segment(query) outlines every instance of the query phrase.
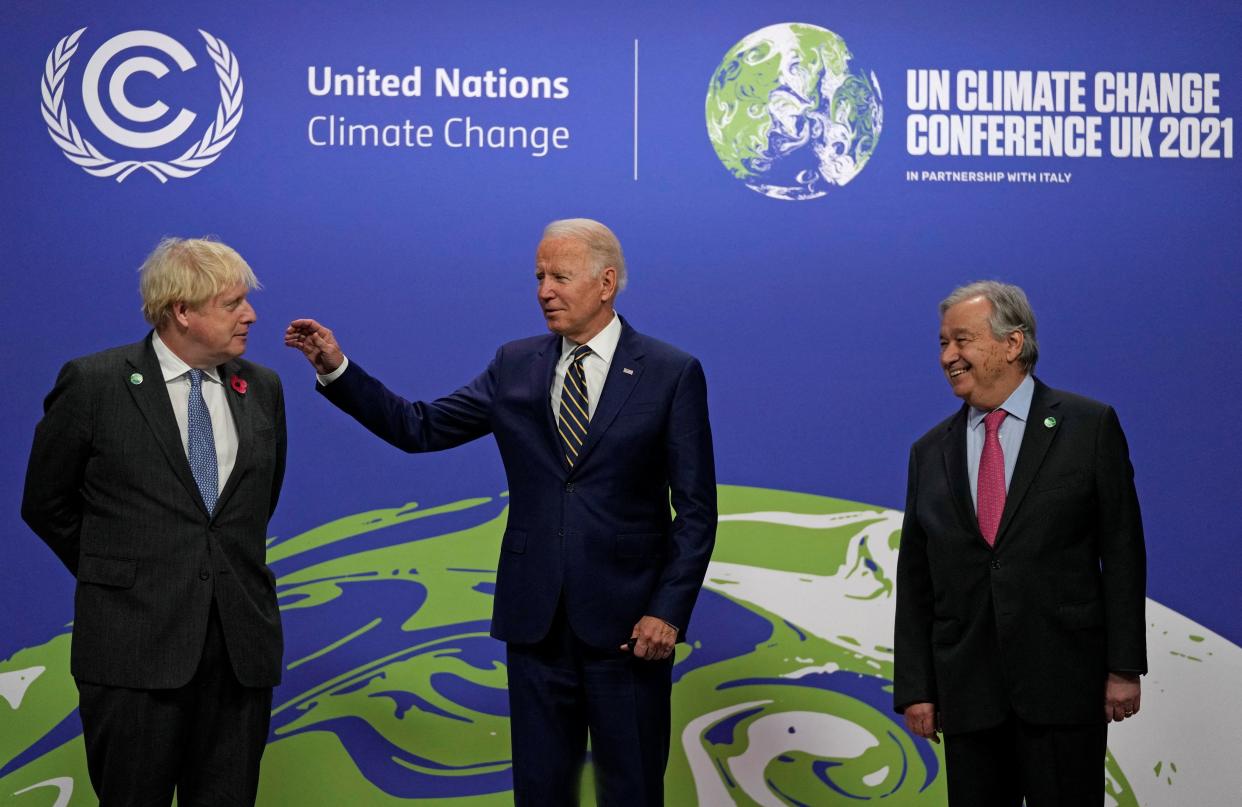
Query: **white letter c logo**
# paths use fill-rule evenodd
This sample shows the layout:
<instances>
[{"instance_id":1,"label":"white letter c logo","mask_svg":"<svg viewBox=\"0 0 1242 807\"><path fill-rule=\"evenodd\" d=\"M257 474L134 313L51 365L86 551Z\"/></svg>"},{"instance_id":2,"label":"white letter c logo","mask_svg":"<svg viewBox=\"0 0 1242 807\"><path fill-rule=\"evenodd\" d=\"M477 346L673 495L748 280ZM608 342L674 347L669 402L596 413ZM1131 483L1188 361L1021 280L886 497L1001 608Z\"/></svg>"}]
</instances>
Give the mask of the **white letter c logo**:
<instances>
[{"instance_id":1,"label":"white letter c logo","mask_svg":"<svg viewBox=\"0 0 1242 807\"><path fill-rule=\"evenodd\" d=\"M194 121L196 114L183 108L169 124L155 131L141 132L123 128L110 118L101 103L98 92L103 70L109 60L122 51L135 47L147 47L156 49L171 57L183 72L195 66L196 62L187 49L169 36L153 31L138 30L117 35L103 44L88 61L83 77L83 104L92 122L101 133L118 144L133 148L150 149L168 144L184 133ZM155 59L144 56L130 58L120 64L109 81L108 94L114 108L129 120L140 122L152 122L167 112L169 106L159 101L145 107L135 106L124 94L125 81L134 73L143 72L159 78L168 73L168 67Z\"/></svg>"}]
</instances>

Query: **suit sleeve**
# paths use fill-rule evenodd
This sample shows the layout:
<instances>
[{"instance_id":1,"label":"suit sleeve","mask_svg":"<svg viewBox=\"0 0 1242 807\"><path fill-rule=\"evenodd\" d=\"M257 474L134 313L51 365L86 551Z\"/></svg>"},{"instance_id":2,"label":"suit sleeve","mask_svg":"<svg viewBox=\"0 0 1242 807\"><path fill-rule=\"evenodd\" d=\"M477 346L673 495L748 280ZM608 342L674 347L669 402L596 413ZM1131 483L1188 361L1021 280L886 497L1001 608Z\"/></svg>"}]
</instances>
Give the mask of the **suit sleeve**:
<instances>
[{"instance_id":1,"label":"suit sleeve","mask_svg":"<svg viewBox=\"0 0 1242 807\"><path fill-rule=\"evenodd\" d=\"M927 536L917 518L918 480L918 456L916 446L911 449L908 474L908 486L898 559L894 640L894 710L900 714L913 703L938 701L931 642L934 595L927 550Z\"/></svg>"},{"instance_id":2,"label":"suit sleeve","mask_svg":"<svg viewBox=\"0 0 1242 807\"><path fill-rule=\"evenodd\" d=\"M326 385L316 384L318 391L374 434L394 446L410 453L437 451L454 447L491 433L490 419L502 351L498 351L497 356L485 371L468 384L449 395L430 402L411 402L391 391L352 360L343 375Z\"/></svg>"},{"instance_id":3,"label":"suit sleeve","mask_svg":"<svg viewBox=\"0 0 1242 807\"><path fill-rule=\"evenodd\" d=\"M666 458L674 516L670 553L646 611L648 615L658 617L675 626L684 634L705 575L714 545L718 516L714 456L707 404L706 382L701 364L692 358L679 378L670 416L666 449Z\"/></svg>"},{"instance_id":4,"label":"suit sleeve","mask_svg":"<svg viewBox=\"0 0 1242 807\"><path fill-rule=\"evenodd\" d=\"M1147 671L1145 636L1146 561L1145 544L1140 511L1126 439L1115 411L1108 406L1103 413L1097 435L1096 458L1096 488L1098 495L1098 528L1107 638L1107 662L1109 671L1143 673Z\"/></svg>"},{"instance_id":5,"label":"suit sleeve","mask_svg":"<svg viewBox=\"0 0 1242 807\"><path fill-rule=\"evenodd\" d=\"M84 506L82 487L91 449L93 412L88 384L76 362L69 362L61 369L55 385L44 401L44 416L36 427L25 479L21 511L23 519L52 550L71 573L77 573Z\"/></svg>"}]
</instances>

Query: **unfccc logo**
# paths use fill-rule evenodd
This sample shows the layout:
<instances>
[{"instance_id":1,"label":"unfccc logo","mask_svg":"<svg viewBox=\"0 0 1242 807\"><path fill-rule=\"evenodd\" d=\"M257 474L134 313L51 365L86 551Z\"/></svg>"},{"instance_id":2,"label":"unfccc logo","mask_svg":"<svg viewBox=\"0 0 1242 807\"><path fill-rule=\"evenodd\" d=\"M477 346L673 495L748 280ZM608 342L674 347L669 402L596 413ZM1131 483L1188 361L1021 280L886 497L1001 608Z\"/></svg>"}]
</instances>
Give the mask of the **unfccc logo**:
<instances>
[{"instance_id":1,"label":"unfccc logo","mask_svg":"<svg viewBox=\"0 0 1242 807\"><path fill-rule=\"evenodd\" d=\"M163 182L170 178L187 179L214 161L233 138L242 115L243 88L236 59L225 43L200 29L206 44L207 55L215 65L221 99L214 121L208 125L201 139L179 156L169 160L116 160L107 156L85 139L69 116L64 97L66 75L85 27L63 38L48 56L42 80L42 112L50 136L68 159L95 177L115 177L119 183L141 167ZM168 123L154 130L133 129L117 122L101 100L104 90L114 113L133 123L151 124L169 115L170 107L160 100L140 107L126 94L126 82L137 73L146 73L158 79L170 73L169 65L148 55L132 56L116 65L109 76L104 73L116 56L135 48L158 51L169 58L181 72L196 67L195 59L183 45L166 35L155 31L137 30L119 34L101 45L89 59L82 77L82 103L91 122L101 134L120 146L132 149L156 149L167 145L186 133L196 120L196 113L181 108Z\"/></svg>"}]
</instances>

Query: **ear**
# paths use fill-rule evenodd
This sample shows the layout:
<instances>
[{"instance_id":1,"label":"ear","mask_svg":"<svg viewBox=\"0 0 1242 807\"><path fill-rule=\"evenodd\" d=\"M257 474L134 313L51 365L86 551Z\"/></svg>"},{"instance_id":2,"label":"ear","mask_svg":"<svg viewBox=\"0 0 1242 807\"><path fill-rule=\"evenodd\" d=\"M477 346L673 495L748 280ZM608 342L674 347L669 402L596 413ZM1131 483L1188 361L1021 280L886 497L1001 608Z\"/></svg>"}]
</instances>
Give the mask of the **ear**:
<instances>
[{"instance_id":1,"label":"ear","mask_svg":"<svg viewBox=\"0 0 1242 807\"><path fill-rule=\"evenodd\" d=\"M1021 353L1024 343L1024 332L1020 330L1014 330L1009 333L1006 340L1006 350L1005 352L1006 360L1011 363L1016 361Z\"/></svg>"},{"instance_id":2,"label":"ear","mask_svg":"<svg viewBox=\"0 0 1242 807\"><path fill-rule=\"evenodd\" d=\"M188 327L188 315L190 311L190 307L183 301L177 301L172 304L171 309L172 320L182 328Z\"/></svg>"},{"instance_id":3,"label":"ear","mask_svg":"<svg viewBox=\"0 0 1242 807\"><path fill-rule=\"evenodd\" d=\"M616 269L612 266L607 266L602 271L599 277L601 288L601 292L600 299L605 302L611 300L616 295Z\"/></svg>"}]
</instances>

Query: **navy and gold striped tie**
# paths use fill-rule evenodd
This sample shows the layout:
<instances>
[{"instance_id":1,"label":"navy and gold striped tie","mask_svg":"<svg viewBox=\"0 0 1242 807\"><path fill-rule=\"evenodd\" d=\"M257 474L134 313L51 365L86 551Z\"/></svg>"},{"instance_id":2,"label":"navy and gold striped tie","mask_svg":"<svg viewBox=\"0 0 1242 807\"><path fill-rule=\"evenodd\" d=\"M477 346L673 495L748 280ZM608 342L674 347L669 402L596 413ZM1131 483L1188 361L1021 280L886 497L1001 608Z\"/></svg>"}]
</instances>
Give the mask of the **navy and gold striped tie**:
<instances>
[{"instance_id":1,"label":"navy and gold striped tie","mask_svg":"<svg viewBox=\"0 0 1242 807\"><path fill-rule=\"evenodd\" d=\"M569 467L573 467L586 437L589 424L589 399L582 362L592 351L587 345L580 345L572 352L572 360L566 371L558 416L558 430L565 459Z\"/></svg>"}]
</instances>

